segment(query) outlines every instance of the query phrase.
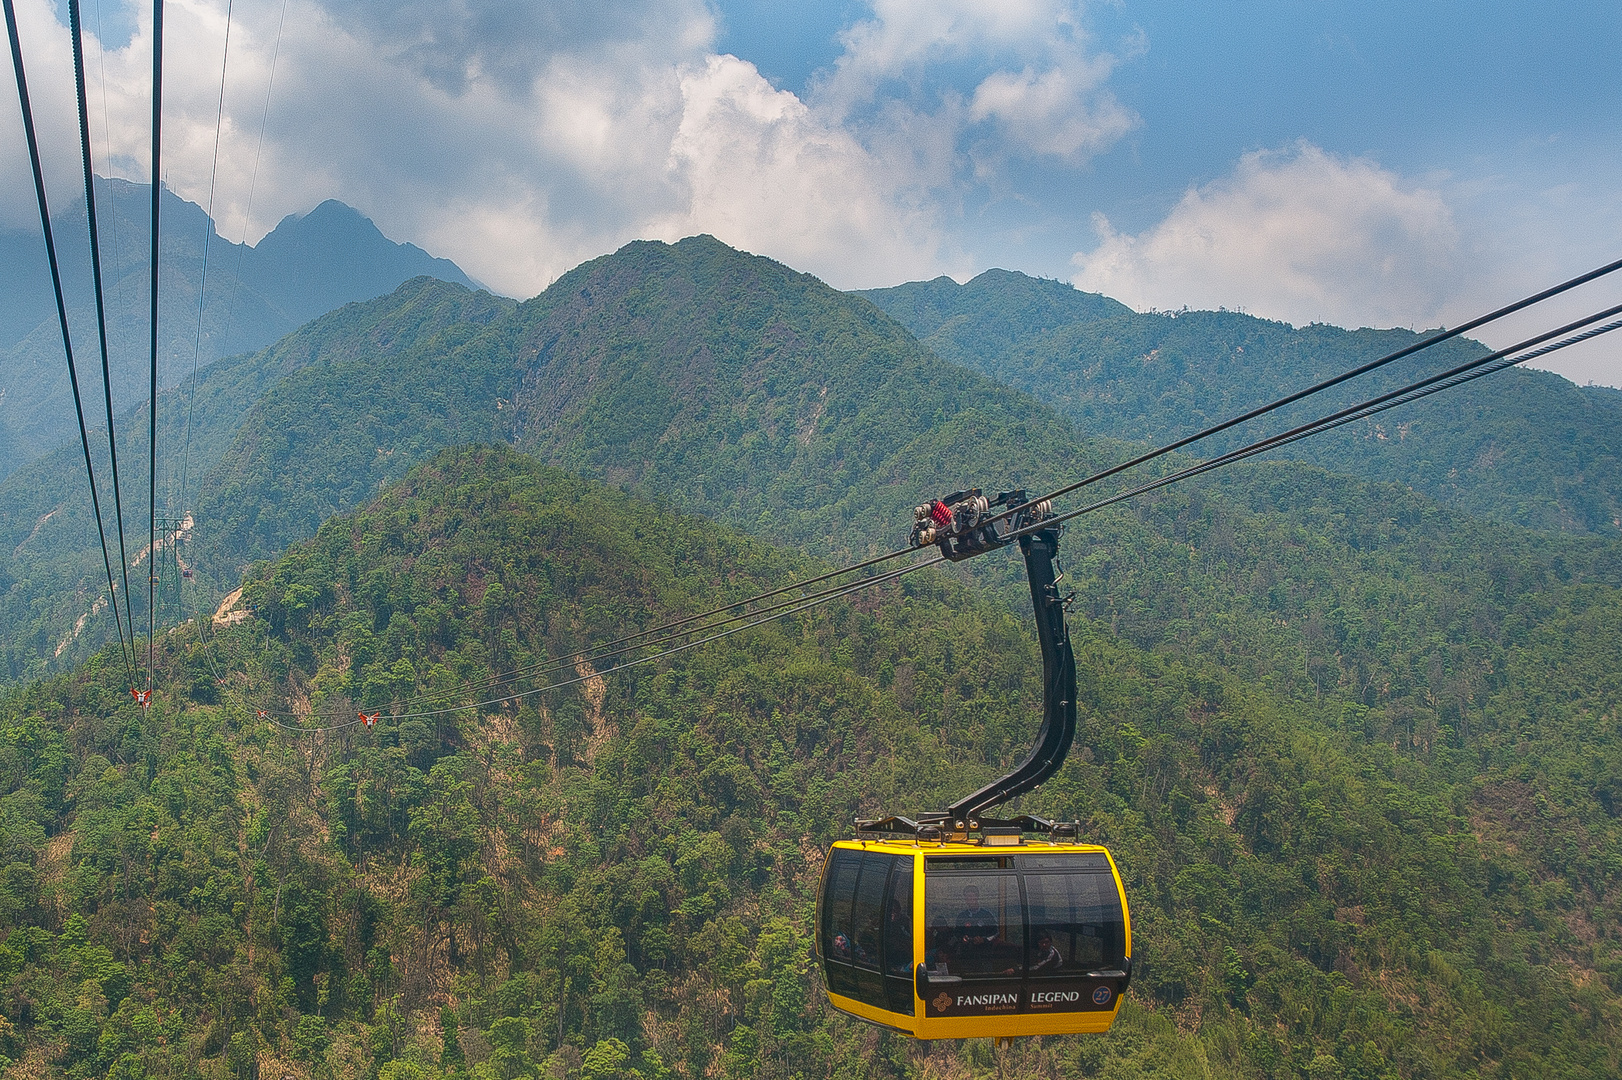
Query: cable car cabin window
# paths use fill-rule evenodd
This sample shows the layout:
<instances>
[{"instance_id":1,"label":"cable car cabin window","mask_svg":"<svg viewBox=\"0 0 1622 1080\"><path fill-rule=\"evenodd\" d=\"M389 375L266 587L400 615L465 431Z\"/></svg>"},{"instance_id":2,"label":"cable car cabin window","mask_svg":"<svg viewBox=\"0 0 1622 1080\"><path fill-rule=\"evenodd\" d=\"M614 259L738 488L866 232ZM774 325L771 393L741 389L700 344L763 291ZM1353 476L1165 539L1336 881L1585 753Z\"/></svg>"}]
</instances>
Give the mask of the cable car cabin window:
<instances>
[{"instance_id":1,"label":"cable car cabin window","mask_svg":"<svg viewBox=\"0 0 1622 1080\"><path fill-rule=\"evenodd\" d=\"M1024 870L1046 870L1103 871L1107 873L1110 869L1108 857L1101 853L1075 853L1053 854L1041 853L1020 855L1018 859L1020 868Z\"/></svg>"},{"instance_id":2,"label":"cable car cabin window","mask_svg":"<svg viewBox=\"0 0 1622 1080\"><path fill-rule=\"evenodd\" d=\"M929 965L932 983L946 979L1020 979L1024 970L1025 919L1018 876L1012 872L956 870L950 873L929 874L926 880L926 918L929 929Z\"/></svg>"},{"instance_id":3,"label":"cable car cabin window","mask_svg":"<svg viewBox=\"0 0 1622 1080\"><path fill-rule=\"evenodd\" d=\"M885 923L883 937L883 966L886 1005L891 1011L914 1015L913 918L913 868L911 859L899 859L891 874L885 900Z\"/></svg>"},{"instance_id":4,"label":"cable car cabin window","mask_svg":"<svg viewBox=\"0 0 1622 1080\"><path fill-rule=\"evenodd\" d=\"M1031 929L1030 974L1036 978L1085 976L1088 972L1121 968L1124 956L1124 918L1112 875L1104 872L1074 873L1034 873L1024 874Z\"/></svg>"},{"instance_id":5,"label":"cable car cabin window","mask_svg":"<svg viewBox=\"0 0 1622 1080\"><path fill-rule=\"evenodd\" d=\"M831 852L821 931L826 978L830 991L848 996L855 995L856 979L852 968L854 928L850 917L859 876L862 852L836 848Z\"/></svg>"},{"instance_id":6,"label":"cable car cabin window","mask_svg":"<svg viewBox=\"0 0 1622 1080\"><path fill-rule=\"evenodd\" d=\"M852 920L854 931L852 942L852 960L858 967L876 971L880 961L880 938L884 915L884 893L891 864L896 861L894 857L869 852L864 854L861 875L857 886Z\"/></svg>"},{"instance_id":7,"label":"cable car cabin window","mask_svg":"<svg viewBox=\"0 0 1622 1080\"><path fill-rule=\"evenodd\" d=\"M971 856L937 856L927 857L925 861L926 874L948 873L982 871L1000 869L1005 870L1014 868L1014 860L1012 856L1001 856L969 855Z\"/></svg>"},{"instance_id":8,"label":"cable car cabin window","mask_svg":"<svg viewBox=\"0 0 1622 1080\"><path fill-rule=\"evenodd\" d=\"M880 965L884 952L887 925L887 890L893 868L906 863L905 873L910 882L910 860L901 857L835 848L830 857L820 933L828 990L884 1009L889 1007ZM910 923L908 941L899 947L910 952ZM905 1012L911 1012L910 989ZM910 911L910 889L906 904Z\"/></svg>"}]
</instances>

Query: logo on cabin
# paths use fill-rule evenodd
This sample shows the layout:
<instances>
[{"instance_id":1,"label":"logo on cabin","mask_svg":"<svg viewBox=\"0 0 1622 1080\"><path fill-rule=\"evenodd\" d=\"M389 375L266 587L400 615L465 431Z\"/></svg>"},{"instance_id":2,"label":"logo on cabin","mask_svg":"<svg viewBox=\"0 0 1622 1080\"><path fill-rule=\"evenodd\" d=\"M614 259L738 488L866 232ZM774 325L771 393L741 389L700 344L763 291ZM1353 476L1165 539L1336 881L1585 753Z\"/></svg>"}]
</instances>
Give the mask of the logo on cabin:
<instances>
[{"instance_id":1,"label":"logo on cabin","mask_svg":"<svg viewBox=\"0 0 1622 1080\"><path fill-rule=\"evenodd\" d=\"M1098 1005L1105 1005L1110 1001L1112 994L1111 988L1107 986L1099 986L1094 991L1092 995L1093 1002Z\"/></svg>"},{"instance_id":2,"label":"logo on cabin","mask_svg":"<svg viewBox=\"0 0 1622 1080\"><path fill-rule=\"evenodd\" d=\"M1080 1001L1080 991L1039 991L1031 993L1031 1004L1036 1005L1049 1005L1063 1003L1070 1003Z\"/></svg>"},{"instance_id":3,"label":"logo on cabin","mask_svg":"<svg viewBox=\"0 0 1622 1080\"><path fill-rule=\"evenodd\" d=\"M960 1006L1001 1007L1010 1007L1018 1004L1018 993L986 993L988 994L964 995L957 998L956 1004Z\"/></svg>"},{"instance_id":4,"label":"logo on cabin","mask_svg":"<svg viewBox=\"0 0 1622 1080\"><path fill-rule=\"evenodd\" d=\"M931 1003L938 1012L945 1012L952 1006L952 998L950 994L943 992L935 997Z\"/></svg>"}]
</instances>

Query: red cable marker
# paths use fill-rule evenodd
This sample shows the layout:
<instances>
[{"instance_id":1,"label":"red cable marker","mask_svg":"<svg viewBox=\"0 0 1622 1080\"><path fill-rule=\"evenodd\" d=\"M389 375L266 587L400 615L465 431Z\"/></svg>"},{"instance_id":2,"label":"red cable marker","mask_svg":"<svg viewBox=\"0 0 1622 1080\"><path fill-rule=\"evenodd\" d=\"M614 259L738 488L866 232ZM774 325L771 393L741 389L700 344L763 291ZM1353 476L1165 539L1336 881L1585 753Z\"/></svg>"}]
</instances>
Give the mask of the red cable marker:
<instances>
[{"instance_id":1,"label":"red cable marker","mask_svg":"<svg viewBox=\"0 0 1622 1080\"><path fill-rule=\"evenodd\" d=\"M144 690L140 690L132 688L130 692L132 696L140 707L145 709L150 707L152 691L150 689Z\"/></svg>"},{"instance_id":2,"label":"red cable marker","mask_svg":"<svg viewBox=\"0 0 1622 1080\"><path fill-rule=\"evenodd\" d=\"M261 720L268 720L269 716L268 711L260 709L262 710L257 710L257 717Z\"/></svg>"},{"instance_id":3,"label":"red cable marker","mask_svg":"<svg viewBox=\"0 0 1622 1080\"><path fill-rule=\"evenodd\" d=\"M380 717L380 712L376 712L368 714L362 712L356 714L368 729L373 727Z\"/></svg>"}]
</instances>

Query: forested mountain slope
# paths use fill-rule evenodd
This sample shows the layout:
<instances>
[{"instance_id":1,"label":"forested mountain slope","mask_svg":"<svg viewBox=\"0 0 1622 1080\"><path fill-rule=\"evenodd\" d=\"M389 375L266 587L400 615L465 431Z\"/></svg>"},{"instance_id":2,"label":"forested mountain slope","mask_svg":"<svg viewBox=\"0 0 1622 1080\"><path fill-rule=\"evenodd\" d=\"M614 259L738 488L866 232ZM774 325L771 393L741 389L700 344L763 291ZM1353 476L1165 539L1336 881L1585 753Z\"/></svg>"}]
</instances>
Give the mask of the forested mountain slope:
<instances>
[{"instance_id":1,"label":"forested mountain slope","mask_svg":"<svg viewBox=\"0 0 1622 1080\"><path fill-rule=\"evenodd\" d=\"M195 496L233 441L243 419L268 390L292 373L309 367L340 368L363 355L371 365L389 366L400 354L415 350L441 351L512 310L513 303L430 278L417 278L386 297L344 307L317 320L265 350L220 361L202 370L193 395L187 385L160 394L158 435L162 470L158 480L160 512L173 515L196 507ZM82 619L107 591L80 449L76 445L58 449L0 481L0 666L0 681L37 677L51 662L60 666L78 662L113 635L108 618ZM142 407L120 420L120 448L127 539L132 557L145 549L147 533L147 411ZM104 445L96 464L110 542L117 553L109 468ZM162 622L180 621L192 614L175 606L175 581L166 581L159 612ZM213 518L194 513L193 545L217 533L224 526ZM145 623L145 588L136 585L137 626Z\"/></svg>"},{"instance_id":2,"label":"forested mountain slope","mask_svg":"<svg viewBox=\"0 0 1622 1080\"><path fill-rule=\"evenodd\" d=\"M306 214L289 216L252 247L222 239L203 209L166 191L161 195L159 385L172 388L190 375L194 362L203 366L221 357L262 348L309 321L344 304L384 295L412 277L425 275L474 288L456 264L386 238L372 222L341 202L327 201ZM67 441L77 432L43 240L37 230L0 230L0 478ZM123 413L147 397L149 369L149 186L118 180L99 180L97 197L115 412ZM83 197L58 209L53 223L88 411L100 416L99 353ZM199 311L205 268L207 291Z\"/></svg>"},{"instance_id":3,"label":"forested mountain slope","mask_svg":"<svg viewBox=\"0 0 1622 1080\"><path fill-rule=\"evenodd\" d=\"M359 347L293 373L262 396L201 491L192 560L215 598L234 587L247 560L273 555L445 444L503 438L562 464L830 559L892 548L917 501L971 483L1046 488L1127 451L1086 441L1067 423L1030 399L932 356L870 306L778 265L699 238L675 245L639 244L581 267L508 316L490 308L484 328L450 309L433 317L450 329L386 351ZM1547 616L1552 590L1570 583L1616 584L1622 569L1614 542L1491 526L1407 492L1337 477L1305 465L1251 466L1079 522L1071 534L1072 576L1089 583L1082 603L1138 646L1184 657L1219 658L1224 667L1296 697L1333 697L1369 710L1369 733L1460 750L1523 631ZM1018 577L1013 560L979 560L981 580L1009 583ZM99 571L82 566L90 590Z\"/></svg>"},{"instance_id":4,"label":"forested mountain slope","mask_svg":"<svg viewBox=\"0 0 1622 1080\"><path fill-rule=\"evenodd\" d=\"M699 237L675 245L637 244L583 266L443 358L428 351L307 369L267 393L205 491L222 505L202 516L220 524L198 557L227 587L247 554L266 555L311 533L325 516L348 508L440 444L500 436L552 462L830 559L892 549L918 501L969 484L1045 489L1124 454L1126 449L1090 441L1033 400L934 357L871 307L784 267ZM1083 603L1141 647L1209 657L1292 695L1340 695L1445 745L1499 679L1515 633L1543 617L1551 589L1573 582L1614 585L1622 580L1622 554L1612 540L1531 532L1485 523L1406 490L1336 477L1309 465L1249 465L1078 522L1071 532L1072 576L1090 582ZM1018 578L1010 560L980 560L970 566L994 582Z\"/></svg>"},{"instance_id":5,"label":"forested mountain slope","mask_svg":"<svg viewBox=\"0 0 1622 1080\"><path fill-rule=\"evenodd\" d=\"M201 487L199 518L216 523L197 551L201 564L222 581L233 580L248 559L275 554L442 446L494 438L514 442L546 459L767 535L792 539L829 555L897 543L913 503L990 461L1005 482L1036 482L1084 469L1091 453L1062 419L1028 398L927 353L894 321L809 277L702 237L672 245L640 243L571 271L540 296L457 344L380 356L359 352L344 362L305 368L272 387L246 417L230 449Z\"/></svg>"},{"instance_id":6,"label":"forested mountain slope","mask_svg":"<svg viewBox=\"0 0 1622 1080\"><path fill-rule=\"evenodd\" d=\"M1156 443L1172 440L1400 348L1419 336L1407 330L1346 330L1321 324L1298 328L1233 312L1192 311L1138 314L1107 298L1079 292L1065 283L994 269L961 286L947 277L861 293L909 328L934 352L1027 392L1070 416L1089 434ZM1537 528L1622 534L1622 396L1605 388L1580 388L1552 373L1514 369L1437 397L1292 446L1284 453L1345 473L1404 484L1463 510ZM1211 440L1222 450L1243 442L1252 430L1275 431L1485 353L1485 346L1457 339L1359 379L1263 423Z\"/></svg>"},{"instance_id":7,"label":"forested mountain slope","mask_svg":"<svg viewBox=\"0 0 1622 1080\"><path fill-rule=\"evenodd\" d=\"M1133 904L1138 977L1113 1034L1022 1043L999 1062L986 1043L915 1045L823 1010L807 956L818 850L858 812L931 805L1021 753L1035 725L1040 671L1030 628L1001 603L933 574L646 667L498 707L426 718L394 717L400 702L773 584L810 563L717 526L545 468L507 450L448 452L249 580L258 617L202 635L191 625L164 637L157 708L133 709L110 656L0 700L0 806L9 839L0 880L1 1049L23 1075L573 1078L907 1076L1606 1077L1622 1066L1616 794L1622 779L1617 599L1609 585L1556 588L1555 611L1507 660L1512 691L1482 706L1494 723L1536 715L1502 757L1486 751L1458 777L1433 749L1369 737L1345 704L1279 696L1212 663L1146 654L1076 616L1082 730L1067 768L1025 807L1080 820L1118 853ZM289 703L335 714L382 706L378 728L290 739L251 717Z\"/></svg>"}]
</instances>

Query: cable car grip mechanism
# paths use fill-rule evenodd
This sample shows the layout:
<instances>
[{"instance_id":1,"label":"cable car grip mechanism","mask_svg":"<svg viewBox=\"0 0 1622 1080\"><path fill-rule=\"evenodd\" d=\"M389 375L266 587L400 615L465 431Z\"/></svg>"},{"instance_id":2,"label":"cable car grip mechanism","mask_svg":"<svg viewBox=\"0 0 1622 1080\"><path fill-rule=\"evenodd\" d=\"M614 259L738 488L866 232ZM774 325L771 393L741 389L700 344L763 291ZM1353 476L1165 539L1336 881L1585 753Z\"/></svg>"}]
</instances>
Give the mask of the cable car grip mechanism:
<instances>
[{"instance_id":1,"label":"cable car grip mechanism","mask_svg":"<svg viewBox=\"0 0 1622 1080\"><path fill-rule=\"evenodd\" d=\"M984 812L1036 788L1061 768L1075 734L1077 686L1074 655L1065 618L1066 598L1059 596L1055 564L1062 525L1039 527L1053 513L1049 502L1028 503L1025 490L1006 491L988 500L979 489L966 489L917 507L909 540L914 547L935 546L948 560L961 561L1018 541L1026 565L1044 671L1043 719L1033 749L1015 769L947 807L944 811L920 814L916 819L898 816L856 821L858 835L878 837L908 836L921 840L962 841L977 831L984 846L1016 846L1025 832L1075 839L1079 824L1054 822L1027 813L1006 819L987 817Z\"/></svg>"}]
</instances>

